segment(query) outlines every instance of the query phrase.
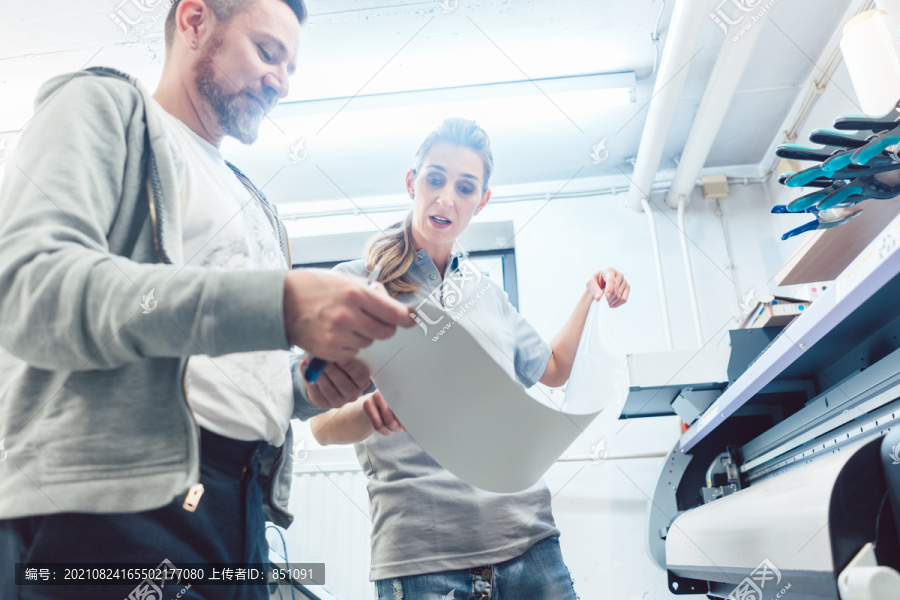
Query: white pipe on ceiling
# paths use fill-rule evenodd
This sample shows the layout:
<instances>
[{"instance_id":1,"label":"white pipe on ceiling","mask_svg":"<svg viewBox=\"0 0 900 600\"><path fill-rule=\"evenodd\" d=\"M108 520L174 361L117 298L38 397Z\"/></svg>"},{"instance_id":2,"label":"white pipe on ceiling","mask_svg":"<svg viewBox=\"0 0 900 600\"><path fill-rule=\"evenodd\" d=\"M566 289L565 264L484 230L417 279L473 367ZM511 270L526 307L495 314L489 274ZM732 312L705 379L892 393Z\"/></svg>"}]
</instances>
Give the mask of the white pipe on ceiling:
<instances>
[{"instance_id":1,"label":"white pipe on ceiling","mask_svg":"<svg viewBox=\"0 0 900 600\"><path fill-rule=\"evenodd\" d=\"M693 58L702 27L707 19L708 2L704 0L676 0L654 88L642 134L627 200L628 206L637 211L641 210L643 200L650 192L659 167L665 143L675 116L677 106L689 69L689 64Z\"/></svg>"},{"instance_id":2,"label":"white pipe on ceiling","mask_svg":"<svg viewBox=\"0 0 900 600\"><path fill-rule=\"evenodd\" d=\"M389 196L363 197L352 200L353 205L348 207L346 200L312 200L297 202L277 202L279 217L282 221L294 221L306 219L351 215L385 213L404 211L410 208L409 197L403 193ZM552 194L553 201L590 197L601 198L606 197L615 200L620 192L627 191L627 181L625 185L600 188L589 188L573 191L563 191ZM506 194L499 188L492 193L491 204L543 201L547 201L548 193ZM743 185L748 183L765 184L768 178L761 176L751 178L745 177L729 178L729 183ZM671 180L660 180L655 183L652 192L661 192L670 188Z\"/></svg>"},{"instance_id":3,"label":"white pipe on ceiling","mask_svg":"<svg viewBox=\"0 0 900 600\"><path fill-rule=\"evenodd\" d=\"M758 39L769 11L764 10L761 15L736 41L731 40L737 32L750 23L750 16L746 16L730 29L724 41L710 78L677 167L671 188L666 196L666 204L672 208L677 208L682 197L689 203L690 196L723 122Z\"/></svg>"}]
</instances>

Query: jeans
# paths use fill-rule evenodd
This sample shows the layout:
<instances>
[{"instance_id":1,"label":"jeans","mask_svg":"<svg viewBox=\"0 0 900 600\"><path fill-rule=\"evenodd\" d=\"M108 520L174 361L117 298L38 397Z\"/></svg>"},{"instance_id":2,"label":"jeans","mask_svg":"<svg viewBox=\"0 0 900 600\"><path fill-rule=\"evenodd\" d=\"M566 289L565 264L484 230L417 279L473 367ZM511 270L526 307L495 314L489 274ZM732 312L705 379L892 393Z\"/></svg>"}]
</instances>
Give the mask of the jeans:
<instances>
[{"instance_id":1,"label":"jeans","mask_svg":"<svg viewBox=\"0 0 900 600\"><path fill-rule=\"evenodd\" d=\"M155 593L147 593L148 587L137 589L136 585L15 585L13 577L14 563L101 563L145 563L155 567L167 558L175 567L185 563L265 563L268 559L268 546L265 536L265 519L262 508L263 490L259 478L261 459L277 455L278 449L262 441L250 442L234 440L201 429L201 460L200 479L206 489L194 513L183 510L184 495L178 496L167 506L144 512L107 514L63 513L14 519L0 519L0 600L123 600L127 598L154 600L267 600L269 595L265 585L195 585L187 588L172 581Z\"/></svg>"},{"instance_id":2,"label":"jeans","mask_svg":"<svg viewBox=\"0 0 900 600\"><path fill-rule=\"evenodd\" d=\"M431 574L384 579L376 582L379 600L577 600L570 574L563 560L557 536L551 536L536 543L520 556L498 564Z\"/></svg>"}]
</instances>

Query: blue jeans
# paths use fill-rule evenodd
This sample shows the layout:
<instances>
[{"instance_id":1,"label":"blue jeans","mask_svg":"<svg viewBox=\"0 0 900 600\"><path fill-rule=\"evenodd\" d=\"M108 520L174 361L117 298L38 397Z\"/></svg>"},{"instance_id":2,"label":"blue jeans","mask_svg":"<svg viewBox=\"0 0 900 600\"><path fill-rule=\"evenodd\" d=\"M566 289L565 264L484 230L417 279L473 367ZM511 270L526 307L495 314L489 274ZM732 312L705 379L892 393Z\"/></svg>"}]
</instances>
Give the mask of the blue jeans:
<instances>
[{"instance_id":1,"label":"blue jeans","mask_svg":"<svg viewBox=\"0 0 900 600\"><path fill-rule=\"evenodd\" d=\"M558 536L551 536L536 543L520 556L498 564L431 574L384 579L376 582L379 600L577 600L571 577L561 555Z\"/></svg>"},{"instance_id":2,"label":"blue jeans","mask_svg":"<svg viewBox=\"0 0 900 600\"><path fill-rule=\"evenodd\" d=\"M263 600L270 597L265 585L196 585L185 589L170 582L157 593L142 596L135 591L136 585L16 586L13 577L15 563L115 563L142 563L155 566L168 558L176 567L184 563L265 563L268 559L268 546L265 536L265 518L262 507L263 490L259 477L262 457L276 454L278 449L262 441L252 442L233 440L201 429L201 452L200 479L206 489L194 513L182 509L184 496L177 497L167 506L145 512L100 514L64 513L14 519L0 519L0 600L120 600L136 597L154 600Z\"/></svg>"}]
</instances>

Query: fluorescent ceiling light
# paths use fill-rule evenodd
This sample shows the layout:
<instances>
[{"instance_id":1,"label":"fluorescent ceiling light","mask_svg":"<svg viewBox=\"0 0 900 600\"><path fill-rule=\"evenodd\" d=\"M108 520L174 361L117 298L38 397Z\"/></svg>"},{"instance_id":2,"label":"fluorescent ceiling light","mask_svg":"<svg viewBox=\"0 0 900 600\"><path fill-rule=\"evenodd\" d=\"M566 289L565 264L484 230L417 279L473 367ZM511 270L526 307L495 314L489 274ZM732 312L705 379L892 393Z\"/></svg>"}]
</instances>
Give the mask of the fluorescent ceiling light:
<instances>
[{"instance_id":1,"label":"fluorescent ceiling light","mask_svg":"<svg viewBox=\"0 0 900 600\"><path fill-rule=\"evenodd\" d=\"M333 113L342 107L346 110L370 110L387 106L395 107L454 102L478 101L487 99L516 98L532 96L551 96L576 92L593 92L597 91L614 92L607 96L613 100L607 106L632 103L636 81L634 72L601 74L503 82L476 85L414 90L336 98L324 98L282 103L275 111L279 117L287 117L323 113Z\"/></svg>"},{"instance_id":2,"label":"fluorescent ceiling light","mask_svg":"<svg viewBox=\"0 0 900 600\"><path fill-rule=\"evenodd\" d=\"M455 116L473 119L488 131L509 127L528 126L564 121L578 122L616 106L623 106L634 102L635 76L633 72L624 73L566 77L487 84L291 102L279 105L270 116L277 126L265 123L260 133L260 141L283 143L285 133L291 138L314 137L329 141L341 141L410 133L425 134L445 118Z\"/></svg>"}]
</instances>

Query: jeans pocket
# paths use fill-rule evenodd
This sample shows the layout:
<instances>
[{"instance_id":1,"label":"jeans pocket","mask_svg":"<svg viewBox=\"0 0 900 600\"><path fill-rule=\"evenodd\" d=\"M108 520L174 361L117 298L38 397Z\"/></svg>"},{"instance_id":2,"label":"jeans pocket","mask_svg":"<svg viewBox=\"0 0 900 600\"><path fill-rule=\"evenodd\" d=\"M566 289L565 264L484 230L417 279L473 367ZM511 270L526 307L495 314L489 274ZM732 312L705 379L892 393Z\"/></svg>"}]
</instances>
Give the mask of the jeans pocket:
<instances>
[{"instance_id":1,"label":"jeans pocket","mask_svg":"<svg viewBox=\"0 0 900 600\"><path fill-rule=\"evenodd\" d=\"M399 578L392 578L377 581L377 586L378 600L403 600L404 596L402 583Z\"/></svg>"}]
</instances>

